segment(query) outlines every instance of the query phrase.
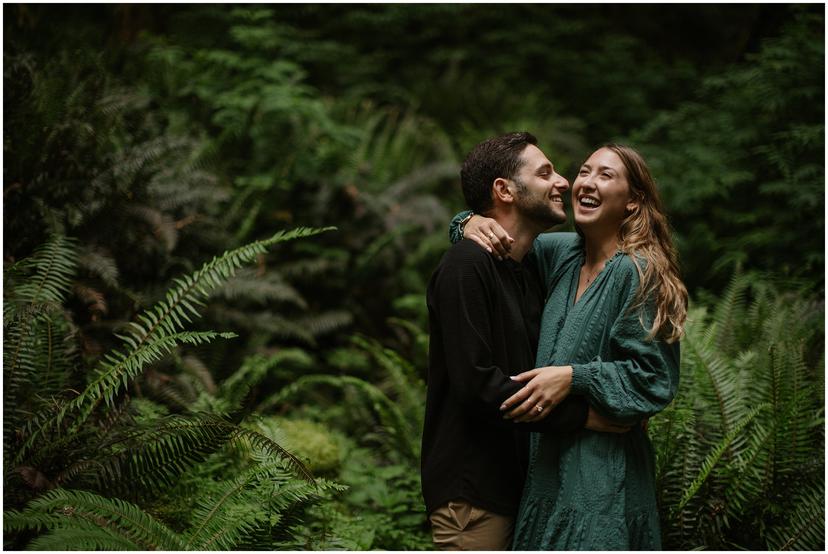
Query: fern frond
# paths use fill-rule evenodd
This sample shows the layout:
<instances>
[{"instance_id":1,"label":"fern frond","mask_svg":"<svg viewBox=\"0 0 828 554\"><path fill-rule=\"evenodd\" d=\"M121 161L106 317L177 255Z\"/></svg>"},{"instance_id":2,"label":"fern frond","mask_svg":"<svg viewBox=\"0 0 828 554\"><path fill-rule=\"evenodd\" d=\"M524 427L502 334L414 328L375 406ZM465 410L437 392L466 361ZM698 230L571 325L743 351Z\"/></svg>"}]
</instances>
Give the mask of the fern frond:
<instances>
[{"instance_id":1,"label":"fern frond","mask_svg":"<svg viewBox=\"0 0 828 554\"><path fill-rule=\"evenodd\" d=\"M42 410L52 401L50 397L59 397L67 386L77 354L74 345L75 328L61 304L71 287L70 279L74 276L73 245L61 237L56 237L38 250L32 258L23 260L22 267L35 270L31 277L24 277L24 271L15 276L15 285L8 284L5 290L4 315L9 317L4 322L3 355L4 453L7 463L13 456L13 451L28 425L38 421L31 415Z\"/></svg>"},{"instance_id":2,"label":"fern frond","mask_svg":"<svg viewBox=\"0 0 828 554\"><path fill-rule=\"evenodd\" d=\"M55 489L34 500L21 512L13 514L10 529L37 528L45 527L58 536L63 529L77 529L88 532L92 523L104 531L96 537L109 536L110 544L120 540L136 544L141 548L149 550L182 550L184 545L179 536L136 506L118 499L110 499L85 491ZM89 534L81 534L89 539Z\"/></svg>"},{"instance_id":3,"label":"fern frond","mask_svg":"<svg viewBox=\"0 0 828 554\"><path fill-rule=\"evenodd\" d=\"M824 483L819 477L816 483L809 483L794 493L791 502L791 508L787 510L784 525L775 526L771 532L768 542L769 548L773 550L799 550L824 551L825 544Z\"/></svg>"},{"instance_id":4,"label":"fern frond","mask_svg":"<svg viewBox=\"0 0 828 554\"><path fill-rule=\"evenodd\" d=\"M349 326L353 321L353 314L345 310L339 310L335 311L328 311L299 318L299 325L310 333L315 338Z\"/></svg>"},{"instance_id":5,"label":"fern frond","mask_svg":"<svg viewBox=\"0 0 828 554\"><path fill-rule=\"evenodd\" d=\"M178 241L178 230L175 222L170 215L163 213L156 209L148 206L129 206L128 211L144 221L150 226L156 239L162 244L168 253L173 251Z\"/></svg>"},{"instance_id":6,"label":"fern frond","mask_svg":"<svg viewBox=\"0 0 828 554\"><path fill-rule=\"evenodd\" d=\"M734 439L756 416L760 411L768 408L768 404L762 404L750 410L748 414L734 425L724 438L707 456L702 464L697 476L693 482L684 493L682 498L676 510L681 510L698 491L705 480L706 480L726 449Z\"/></svg>"},{"instance_id":7,"label":"fern frond","mask_svg":"<svg viewBox=\"0 0 828 554\"><path fill-rule=\"evenodd\" d=\"M159 336L151 342L145 342L127 354L116 351L105 356L104 361L84 391L68 405L67 410L77 409L80 414L80 419L84 420L91 412L96 402L102 400L109 406L113 403L116 393L139 374L144 366L157 361L180 344L200 345L209 342L218 337L228 339L236 337L236 333L218 333L211 331L202 332L180 332Z\"/></svg>"},{"instance_id":8,"label":"fern frond","mask_svg":"<svg viewBox=\"0 0 828 554\"><path fill-rule=\"evenodd\" d=\"M301 278L305 279L316 276L325 274L331 271L340 271L344 269L346 262L344 258L332 256L320 256L315 257L286 262L279 266L279 271L285 278Z\"/></svg>"},{"instance_id":9,"label":"fern frond","mask_svg":"<svg viewBox=\"0 0 828 554\"><path fill-rule=\"evenodd\" d=\"M313 334L296 319L269 312L253 312L221 306L216 306L210 309L212 318L219 321L224 321L236 327L263 334L268 334L278 338L287 339L297 339L310 346L317 346Z\"/></svg>"},{"instance_id":10,"label":"fern frond","mask_svg":"<svg viewBox=\"0 0 828 554\"><path fill-rule=\"evenodd\" d=\"M718 350L727 354L733 354L738 348L735 331L739 325L739 312L743 307L751 278L736 272L732 277L722 297L716 305L712 318L717 327L716 338L716 345ZM708 332L712 334L713 330Z\"/></svg>"},{"instance_id":11,"label":"fern frond","mask_svg":"<svg viewBox=\"0 0 828 554\"><path fill-rule=\"evenodd\" d=\"M119 271L115 259L105 253L90 247L87 247L80 250L77 260L79 268L83 269L97 276L108 286L112 288L118 288L119 284Z\"/></svg>"},{"instance_id":12,"label":"fern frond","mask_svg":"<svg viewBox=\"0 0 828 554\"><path fill-rule=\"evenodd\" d=\"M74 240L57 234L37 249L34 254L17 265L13 278L5 272L3 369L5 390L4 403L13 402L17 392L27 382L36 381L43 377L43 370L50 374L55 360L59 358L60 342L54 334L53 323L62 319L62 306L71 288L76 269L76 248Z\"/></svg>"},{"instance_id":13,"label":"fern frond","mask_svg":"<svg viewBox=\"0 0 828 554\"><path fill-rule=\"evenodd\" d=\"M181 366L186 373L197 379L205 391L210 394L215 394L218 390L210 371L203 361L194 355L190 354L185 356L181 360Z\"/></svg>"},{"instance_id":14,"label":"fern frond","mask_svg":"<svg viewBox=\"0 0 828 554\"><path fill-rule=\"evenodd\" d=\"M273 369L286 363L303 368L311 367L313 360L304 350L297 348L290 348L281 350L269 356L259 355L250 356L244 360L240 368L236 371L221 384L218 395L234 405L241 401L251 388L255 386Z\"/></svg>"},{"instance_id":15,"label":"fern frond","mask_svg":"<svg viewBox=\"0 0 828 554\"><path fill-rule=\"evenodd\" d=\"M110 407L114 405L115 395L121 388L125 388L128 382L140 373L144 366L160 359L180 344L200 345L217 337L230 338L237 336L232 333L198 332L183 332L161 337L134 350L125 355L117 351L107 355L90 383L81 394L62 406L54 417L43 417L32 420L35 426L14 458L14 464L18 464L28 453L38 438L45 432L58 432L66 418L71 416L72 422L68 435L74 434L90 415L100 401L104 401Z\"/></svg>"},{"instance_id":16,"label":"fern frond","mask_svg":"<svg viewBox=\"0 0 828 554\"><path fill-rule=\"evenodd\" d=\"M182 320L190 321L188 313L198 317L199 315L193 305L201 305L200 301L233 276L239 267L254 260L257 256L266 252L267 248L281 242L314 235L335 228L330 227L321 229L299 228L289 231L280 231L271 238L254 242L216 257L193 274L174 280L177 286L168 292L164 300L138 318L141 323L133 323L123 340L131 347L136 348L157 335L172 333L183 326Z\"/></svg>"},{"instance_id":17,"label":"fern frond","mask_svg":"<svg viewBox=\"0 0 828 554\"><path fill-rule=\"evenodd\" d=\"M360 393L375 412L383 426L383 430L391 437L391 441L405 456L416 459L419 446L418 433L410 431L411 422L405 417L399 407L388 396L375 386L359 378L348 376L318 375L308 375L301 377L275 394L260 403L259 410L264 411L283 402L307 389L313 390L323 385L339 389L346 388L352 388Z\"/></svg>"},{"instance_id":18,"label":"fern frond","mask_svg":"<svg viewBox=\"0 0 828 554\"><path fill-rule=\"evenodd\" d=\"M279 467L272 464L265 464L256 466L241 476L228 482L216 497L198 501L195 511L197 522L187 534L185 548L189 550L207 550L231 548L245 536L253 531L262 522L269 519L268 513L259 506L248 506L259 497L251 492L257 481L273 479L274 473L279 471Z\"/></svg>"},{"instance_id":19,"label":"fern frond","mask_svg":"<svg viewBox=\"0 0 828 554\"><path fill-rule=\"evenodd\" d=\"M248 300L261 305L273 302L289 303L302 309L307 309L307 302L295 288L285 281L283 277L277 273L270 271L260 277L254 270L245 269L239 271L236 276L229 280L220 288L215 291L212 296L234 301L241 299Z\"/></svg>"},{"instance_id":20,"label":"fern frond","mask_svg":"<svg viewBox=\"0 0 828 554\"><path fill-rule=\"evenodd\" d=\"M407 419L410 423L409 431L415 434L423 425L425 407L422 399L425 393L425 386L419 378L412 364L401 357L398 353L391 349L383 347L378 341L362 335L356 335L351 338L351 342L369 352L385 371L391 379L395 395L404 411L408 415Z\"/></svg>"},{"instance_id":21,"label":"fern frond","mask_svg":"<svg viewBox=\"0 0 828 554\"><path fill-rule=\"evenodd\" d=\"M163 430L174 431L196 431L211 430L217 433L228 435L228 441L245 441L266 453L279 459L286 463L287 467L311 483L315 480L303 463L277 443L264 435L255 431L238 426L212 414L197 414L197 418L179 417L175 418L164 424Z\"/></svg>"},{"instance_id":22,"label":"fern frond","mask_svg":"<svg viewBox=\"0 0 828 554\"><path fill-rule=\"evenodd\" d=\"M333 228L320 229L300 228L289 231L280 231L268 239L257 241L226 253L213 259L193 274L174 280L177 285L167 293L165 299L138 316L139 323L132 322L125 335L121 336L126 346L125 353L116 350L105 356L97 370L96 375L83 392L60 411L52 427L57 428L70 411L78 414L73 424L74 429L83 423L102 400L109 406L113 403L115 395L140 373L144 366L157 360L181 343L200 344L219 336L228 338L235 335L209 332L192 333L178 332L185 326L182 320L191 322L190 315L200 316L193 304L201 305L200 300L207 298L212 291L234 275L237 269L265 252L268 247L281 242L314 235ZM36 430L28 439L15 458L17 464L23 458L39 434Z\"/></svg>"},{"instance_id":23,"label":"fern frond","mask_svg":"<svg viewBox=\"0 0 828 554\"><path fill-rule=\"evenodd\" d=\"M38 248L32 256L25 261L25 269L35 274L23 283L11 283L12 287L11 294L4 295L7 302L33 304L51 303L58 306L62 304L71 288L77 265L77 255L76 240L56 234L47 242Z\"/></svg>"},{"instance_id":24,"label":"fern frond","mask_svg":"<svg viewBox=\"0 0 828 554\"><path fill-rule=\"evenodd\" d=\"M184 161L184 164L161 168L158 172L153 175L147 186L147 191L153 199L153 204L166 212L182 209L196 210L198 207L228 200L231 196L229 188L220 184L217 177Z\"/></svg>"},{"instance_id":25,"label":"fern frond","mask_svg":"<svg viewBox=\"0 0 828 554\"><path fill-rule=\"evenodd\" d=\"M129 433L125 439L127 447L118 451L108 459L100 460L95 476L98 486L118 486L133 490L136 483L141 490L156 491L173 484L178 476L195 464L204 460L207 455L217 450L230 440L234 431L234 426L222 421L217 422L214 416L203 414L191 416L168 416L145 427Z\"/></svg>"},{"instance_id":26,"label":"fern frond","mask_svg":"<svg viewBox=\"0 0 828 554\"><path fill-rule=\"evenodd\" d=\"M711 323L705 332L700 332L701 325L689 326L685 337L682 342L685 364L703 372L700 380L705 380L709 383L715 399L715 403L721 422L722 432L726 436L747 410L744 393L733 365L716 346L720 329L717 323ZM693 313L694 321L702 322L702 313Z\"/></svg>"},{"instance_id":27,"label":"fern frond","mask_svg":"<svg viewBox=\"0 0 828 554\"><path fill-rule=\"evenodd\" d=\"M42 551L72 551L76 550L91 551L101 550L108 551L129 551L142 550L141 545L94 522L78 519L70 525L63 524L56 527L51 531L32 540L27 546L27 550Z\"/></svg>"}]
</instances>

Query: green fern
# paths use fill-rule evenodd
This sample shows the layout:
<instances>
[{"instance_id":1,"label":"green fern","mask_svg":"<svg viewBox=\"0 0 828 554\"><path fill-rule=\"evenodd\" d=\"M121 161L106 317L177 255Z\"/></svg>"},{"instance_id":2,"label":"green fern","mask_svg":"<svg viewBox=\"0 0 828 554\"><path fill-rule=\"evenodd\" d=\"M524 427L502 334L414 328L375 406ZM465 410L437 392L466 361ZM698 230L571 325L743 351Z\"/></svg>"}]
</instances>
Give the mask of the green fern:
<instances>
[{"instance_id":1,"label":"green fern","mask_svg":"<svg viewBox=\"0 0 828 554\"><path fill-rule=\"evenodd\" d=\"M715 548L781 548L789 541L798 548L821 548L813 517L800 506L815 495L814 488L823 472L824 422L819 387L821 370L813 365L824 359L812 353L821 349L821 304L779 293L772 286L753 277L734 277L711 317L704 309L692 308L689 313L686 337L683 341L682 383L674 404L653 420L653 441L655 446L665 544L671 548L687 549L704 545ZM776 514L792 514L789 522ZM801 491L795 502L790 490Z\"/></svg>"},{"instance_id":2,"label":"green fern","mask_svg":"<svg viewBox=\"0 0 828 554\"><path fill-rule=\"evenodd\" d=\"M22 283L10 283L12 288L11 301L11 306L23 304L38 304L49 303L60 306L63 302L70 289L77 265L76 258L77 251L76 242L72 238L56 235L36 250L34 254L23 263L22 267L16 268L35 273L31 278Z\"/></svg>"},{"instance_id":3,"label":"green fern","mask_svg":"<svg viewBox=\"0 0 828 554\"><path fill-rule=\"evenodd\" d=\"M281 366L286 363L303 368L311 367L312 359L305 351L296 348L282 350L270 356L254 355L245 359L240 368L236 371L221 384L218 395L233 405L238 405L251 388L255 386L273 369Z\"/></svg>"},{"instance_id":4,"label":"green fern","mask_svg":"<svg viewBox=\"0 0 828 554\"><path fill-rule=\"evenodd\" d=\"M117 499L109 499L89 492L59 489L55 489L34 500L21 512L12 511L4 513L4 532L10 532L31 529L37 530L46 529L59 536L63 530L78 530L87 532L80 535L84 541L106 541L111 546L120 541L137 545L144 550L182 550L185 544L177 534L133 504ZM89 532L91 524L97 526L99 531L93 534ZM59 538L50 541L53 545Z\"/></svg>"},{"instance_id":5,"label":"green fern","mask_svg":"<svg viewBox=\"0 0 828 554\"><path fill-rule=\"evenodd\" d=\"M211 296L236 302L244 300L260 304L266 304L272 302L279 302L293 305L301 309L308 309L307 302L297 290L291 285L278 273L272 270L260 275L258 270L244 269L238 272L236 276L226 282L222 287L215 290Z\"/></svg>"},{"instance_id":6,"label":"green fern","mask_svg":"<svg viewBox=\"0 0 828 554\"><path fill-rule=\"evenodd\" d=\"M341 487L321 479L313 483L296 481L286 474L280 464L260 460L254 466L235 478L217 484L209 493L198 498L192 514L192 523L185 535L185 548L191 550L213 550L234 548L263 528L272 528L278 524L282 513L292 506L315 499L329 490L341 490Z\"/></svg>"},{"instance_id":7,"label":"green fern","mask_svg":"<svg viewBox=\"0 0 828 554\"><path fill-rule=\"evenodd\" d=\"M676 509L681 510L698 491L722 456L725 450L739 433L755 418L760 411L767 408L767 405L760 405L749 411L744 418L737 422L720 443L713 448L701 465L698 474L689 487L684 493Z\"/></svg>"},{"instance_id":8,"label":"green fern","mask_svg":"<svg viewBox=\"0 0 828 554\"><path fill-rule=\"evenodd\" d=\"M404 455L412 459L416 459L419 446L418 433L409 433L411 424L397 405L388 396L375 386L359 378L348 376L318 375L307 375L301 377L294 382L260 403L258 410L265 411L286 402L290 399L306 391L312 391L318 389L321 384L338 389L351 389L357 391L377 415L383 431L389 438L390 442Z\"/></svg>"},{"instance_id":9,"label":"green fern","mask_svg":"<svg viewBox=\"0 0 828 554\"><path fill-rule=\"evenodd\" d=\"M73 335L73 328L62 306L68 295L76 269L76 248L74 240L61 236L54 236L31 256L4 272L4 347L3 351L4 383L4 452L7 465L13 456L13 449L18 441L15 435L23 433L32 413L36 412L49 402L60 396L72 371L74 353L67 340Z\"/></svg>"},{"instance_id":10,"label":"green fern","mask_svg":"<svg viewBox=\"0 0 828 554\"><path fill-rule=\"evenodd\" d=\"M825 527L824 508L824 481L817 479L817 481L799 491L793 493L790 504L792 508L787 511L784 524L772 528L769 534L769 548L773 550L813 550L814 546L824 542Z\"/></svg>"},{"instance_id":11,"label":"green fern","mask_svg":"<svg viewBox=\"0 0 828 554\"><path fill-rule=\"evenodd\" d=\"M417 436L423 425L425 410L423 399L425 395L425 386L416 374L413 365L404 359L392 349L385 348L375 340L361 335L356 335L351 338L352 343L370 353L389 377L393 392L409 424L403 432L412 436Z\"/></svg>"},{"instance_id":12,"label":"green fern","mask_svg":"<svg viewBox=\"0 0 828 554\"><path fill-rule=\"evenodd\" d=\"M191 322L191 316L200 316L195 306L201 306L203 299L233 275L238 268L264 253L269 246L292 239L314 235L329 229L315 229L299 228L291 231L281 231L269 239L261 240L231 251L213 259L193 274L174 280L176 284L166 295L165 299L138 316L138 322L130 323L126 334L120 336L124 342L125 352L116 350L106 356L99 366L93 379L81 394L61 408L55 419L39 425L23 445L15 458L15 463L19 463L46 427L57 429L68 415L73 416L72 429L77 429L89 416L101 401L111 406L118 392L122 390L139 374L146 364L156 361L182 343L197 345L211 340L219 336L227 338L235 335L210 332L181 332L185 322Z\"/></svg>"}]
</instances>

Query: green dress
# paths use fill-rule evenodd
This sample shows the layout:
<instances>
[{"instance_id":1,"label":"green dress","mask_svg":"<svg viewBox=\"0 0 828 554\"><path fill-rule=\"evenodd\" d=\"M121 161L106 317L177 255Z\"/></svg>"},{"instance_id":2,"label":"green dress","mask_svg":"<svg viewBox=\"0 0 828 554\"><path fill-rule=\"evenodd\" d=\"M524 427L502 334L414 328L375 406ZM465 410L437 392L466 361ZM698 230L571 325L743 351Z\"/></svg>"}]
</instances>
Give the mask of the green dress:
<instances>
[{"instance_id":1,"label":"green dress","mask_svg":"<svg viewBox=\"0 0 828 554\"><path fill-rule=\"evenodd\" d=\"M549 233L539 236L533 247L549 294L544 308L536 366L573 365L572 394L584 395L598 412L619 422L636 423L631 431L624 434L598 433L584 429L569 435L532 433L529 469L517 520L513 548L517 550L661 550L655 486L654 455L648 435L638 423L665 408L675 395L679 377L679 345L648 340L640 310L630 311L640 278L630 257L617 251L576 303L575 298L584 257L581 239L575 233ZM650 302L642 317L648 330L652 324L652 306Z\"/></svg>"}]
</instances>

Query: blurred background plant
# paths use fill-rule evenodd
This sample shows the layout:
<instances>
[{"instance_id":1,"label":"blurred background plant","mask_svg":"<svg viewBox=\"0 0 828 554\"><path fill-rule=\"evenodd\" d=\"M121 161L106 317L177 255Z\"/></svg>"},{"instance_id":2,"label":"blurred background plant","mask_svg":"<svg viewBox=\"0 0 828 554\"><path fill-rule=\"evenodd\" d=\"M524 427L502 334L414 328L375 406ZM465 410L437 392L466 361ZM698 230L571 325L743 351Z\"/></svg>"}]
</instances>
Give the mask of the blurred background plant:
<instances>
[{"instance_id":1,"label":"blurred background plant","mask_svg":"<svg viewBox=\"0 0 828 554\"><path fill-rule=\"evenodd\" d=\"M51 6L16 4L4 8L4 547L41 549L425 549L431 546L419 491L419 448L427 349L426 282L446 247L448 218L464 206L456 177L463 154L488 135L530 129L564 176L603 141L627 142L640 149L653 169L667 202L694 308L683 348L682 386L673 406L653 420L665 548L824 548L824 10L803 5L601 5L281 5L277 6L175 5ZM214 256L223 269L193 303L201 317L163 310ZM283 229L338 227L312 238L298 231L268 250L259 243ZM152 335L154 317L167 322L161 335Z\"/></svg>"}]
</instances>

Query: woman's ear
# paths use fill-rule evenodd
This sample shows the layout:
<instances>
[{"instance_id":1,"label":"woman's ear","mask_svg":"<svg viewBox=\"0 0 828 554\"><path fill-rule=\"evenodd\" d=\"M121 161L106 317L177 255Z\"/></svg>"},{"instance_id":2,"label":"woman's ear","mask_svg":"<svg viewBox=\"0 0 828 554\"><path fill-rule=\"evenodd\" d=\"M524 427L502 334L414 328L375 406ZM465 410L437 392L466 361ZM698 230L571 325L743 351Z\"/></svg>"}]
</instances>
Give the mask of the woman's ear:
<instances>
[{"instance_id":1,"label":"woman's ear","mask_svg":"<svg viewBox=\"0 0 828 554\"><path fill-rule=\"evenodd\" d=\"M627 202L626 208L626 212L629 214L635 213L638 210L639 206L637 201L632 200Z\"/></svg>"},{"instance_id":2,"label":"woman's ear","mask_svg":"<svg viewBox=\"0 0 828 554\"><path fill-rule=\"evenodd\" d=\"M497 178L493 183L493 198L504 203L512 203L514 200L514 196L508 180L503 178Z\"/></svg>"}]
</instances>

